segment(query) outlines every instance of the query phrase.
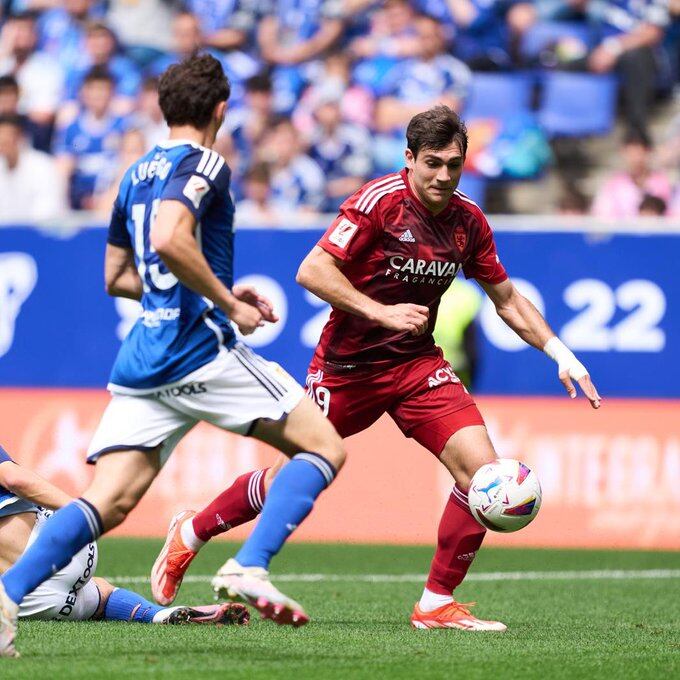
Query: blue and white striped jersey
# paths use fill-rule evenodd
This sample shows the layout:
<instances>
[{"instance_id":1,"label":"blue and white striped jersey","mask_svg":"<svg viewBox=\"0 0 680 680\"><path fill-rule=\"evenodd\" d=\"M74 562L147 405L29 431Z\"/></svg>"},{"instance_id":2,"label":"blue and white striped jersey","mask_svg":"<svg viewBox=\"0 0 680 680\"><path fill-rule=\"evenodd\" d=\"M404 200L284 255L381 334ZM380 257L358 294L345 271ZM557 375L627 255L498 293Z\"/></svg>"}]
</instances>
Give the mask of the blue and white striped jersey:
<instances>
[{"instance_id":1,"label":"blue and white striped jersey","mask_svg":"<svg viewBox=\"0 0 680 680\"><path fill-rule=\"evenodd\" d=\"M21 498L1 485L0 486L0 518L16 514L27 512L38 512L38 506L26 500ZM7 462L13 462L11 458L4 449L0 445L0 464Z\"/></svg>"},{"instance_id":2,"label":"blue and white striped jersey","mask_svg":"<svg viewBox=\"0 0 680 680\"><path fill-rule=\"evenodd\" d=\"M133 249L136 266L143 283L142 314L124 341L112 369L109 386L110 391L131 394L151 393L161 386L175 383L215 358L221 347L231 347L235 342L234 332L226 315L210 301L181 284L166 267L150 243L150 227L162 200L178 200L190 210L198 223L196 238L212 271L230 289L233 283L233 203L229 194L230 171L221 154L188 141L171 140L158 145L130 167L123 178L112 213L108 239L112 245Z\"/></svg>"}]
</instances>

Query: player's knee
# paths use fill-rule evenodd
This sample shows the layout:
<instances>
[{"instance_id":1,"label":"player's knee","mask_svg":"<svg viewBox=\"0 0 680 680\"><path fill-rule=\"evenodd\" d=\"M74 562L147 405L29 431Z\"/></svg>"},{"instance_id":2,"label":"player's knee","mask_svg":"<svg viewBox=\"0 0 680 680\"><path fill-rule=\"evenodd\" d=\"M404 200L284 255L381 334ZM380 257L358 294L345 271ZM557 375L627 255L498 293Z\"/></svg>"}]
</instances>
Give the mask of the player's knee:
<instances>
[{"instance_id":1,"label":"player's knee","mask_svg":"<svg viewBox=\"0 0 680 680\"><path fill-rule=\"evenodd\" d=\"M335 430L331 427L331 431L327 433L322 442L317 448L315 452L325 457L334 467L338 471L342 468L346 459L346 450L342 440Z\"/></svg>"}]
</instances>

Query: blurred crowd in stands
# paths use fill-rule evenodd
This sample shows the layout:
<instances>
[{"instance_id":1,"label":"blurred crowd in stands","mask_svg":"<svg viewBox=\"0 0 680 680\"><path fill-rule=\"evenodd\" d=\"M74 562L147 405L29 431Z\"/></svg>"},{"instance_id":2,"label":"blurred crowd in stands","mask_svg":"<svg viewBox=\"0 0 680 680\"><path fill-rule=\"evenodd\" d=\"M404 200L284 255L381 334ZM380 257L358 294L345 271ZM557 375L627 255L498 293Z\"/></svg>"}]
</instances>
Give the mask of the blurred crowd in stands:
<instances>
[{"instance_id":1,"label":"blurred crowd in stands","mask_svg":"<svg viewBox=\"0 0 680 680\"><path fill-rule=\"evenodd\" d=\"M459 110L469 125L470 145L462 189L483 204L487 183L539 179L554 161L555 142L612 133L618 105L621 134L620 171L605 180L592 200L570 180L555 210L620 219L642 214L680 215L680 114L670 125L663 140L653 140L648 123L656 99L677 97L680 66L680 0L185 0L3 0L0 18L0 221L17 223L54 218L69 209L108 213L127 165L167 135L157 100L158 77L167 66L200 49L220 58L233 87L228 114L216 145L233 169L233 189L240 221L297 223L337 209L341 202L368 179L403 167L404 128L412 115L440 102Z\"/></svg>"}]
</instances>

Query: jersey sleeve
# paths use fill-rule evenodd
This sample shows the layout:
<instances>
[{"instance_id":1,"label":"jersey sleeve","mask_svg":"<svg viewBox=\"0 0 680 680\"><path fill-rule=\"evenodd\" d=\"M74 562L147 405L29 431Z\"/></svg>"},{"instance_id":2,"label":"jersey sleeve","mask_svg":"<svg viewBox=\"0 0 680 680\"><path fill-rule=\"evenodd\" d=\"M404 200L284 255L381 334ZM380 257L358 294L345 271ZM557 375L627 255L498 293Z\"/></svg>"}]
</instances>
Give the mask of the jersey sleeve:
<instances>
[{"instance_id":1,"label":"jersey sleeve","mask_svg":"<svg viewBox=\"0 0 680 680\"><path fill-rule=\"evenodd\" d=\"M207 149L196 149L182 159L170 177L160 196L161 200L176 200L184 204L190 211L197 221L200 221L207 210L214 200L227 197L229 188L230 172L223 157L217 152Z\"/></svg>"},{"instance_id":2,"label":"jersey sleeve","mask_svg":"<svg viewBox=\"0 0 680 680\"><path fill-rule=\"evenodd\" d=\"M476 247L470 258L463 267L466 278L472 278L490 284L499 284L508 278L506 271L499 259L492 230L483 214L479 214L478 220L480 233Z\"/></svg>"},{"instance_id":3,"label":"jersey sleeve","mask_svg":"<svg viewBox=\"0 0 680 680\"><path fill-rule=\"evenodd\" d=\"M112 245L123 248L132 248L130 236L126 226L126 215L120 201L120 196L119 194L113 205L108 232L107 242Z\"/></svg>"},{"instance_id":4,"label":"jersey sleeve","mask_svg":"<svg viewBox=\"0 0 680 680\"><path fill-rule=\"evenodd\" d=\"M368 215L357 209L356 204L358 197L356 194L344 202L338 215L319 241L317 245L333 256L345 262L351 261L372 245L377 239L381 231L380 225L373 216L379 211L372 211L372 215Z\"/></svg>"},{"instance_id":5,"label":"jersey sleeve","mask_svg":"<svg viewBox=\"0 0 680 680\"><path fill-rule=\"evenodd\" d=\"M0 446L0 463L7 462L13 462L12 458L8 455L6 451Z\"/></svg>"}]
</instances>

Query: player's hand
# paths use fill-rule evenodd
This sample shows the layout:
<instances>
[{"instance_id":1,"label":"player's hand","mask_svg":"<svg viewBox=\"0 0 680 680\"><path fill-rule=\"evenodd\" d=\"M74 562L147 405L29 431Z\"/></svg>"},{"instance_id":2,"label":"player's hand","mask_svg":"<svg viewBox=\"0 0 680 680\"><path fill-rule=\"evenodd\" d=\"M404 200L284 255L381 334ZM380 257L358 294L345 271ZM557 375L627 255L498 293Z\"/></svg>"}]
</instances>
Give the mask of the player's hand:
<instances>
[{"instance_id":1,"label":"player's hand","mask_svg":"<svg viewBox=\"0 0 680 680\"><path fill-rule=\"evenodd\" d=\"M588 373L583 374L579 367L585 370L580 362L579 365L559 371L559 377L571 399L576 398L577 392L572 380L576 380L585 395L589 400L593 409L598 409L601 404L601 399Z\"/></svg>"},{"instance_id":2,"label":"player's hand","mask_svg":"<svg viewBox=\"0 0 680 680\"><path fill-rule=\"evenodd\" d=\"M278 315L274 312L273 305L269 299L259 293L254 286L246 285L236 285L232 287L232 294L239 300L257 308L260 312L264 321L275 323L279 320Z\"/></svg>"},{"instance_id":3,"label":"player's hand","mask_svg":"<svg viewBox=\"0 0 680 680\"><path fill-rule=\"evenodd\" d=\"M239 332L243 335L247 335L251 334L259 327L264 325L262 313L259 308L237 299L235 303L227 313L232 321L237 325Z\"/></svg>"},{"instance_id":4,"label":"player's hand","mask_svg":"<svg viewBox=\"0 0 680 680\"><path fill-rule=\"evenodd\" d=\"M382 313L378 321L381 326L391 330L408 332L412 335L417 336L421 335L428 330L429 311L428 307L411 303L399 303L401 304L383 306Z\"/></svg>"}]
</instances>

